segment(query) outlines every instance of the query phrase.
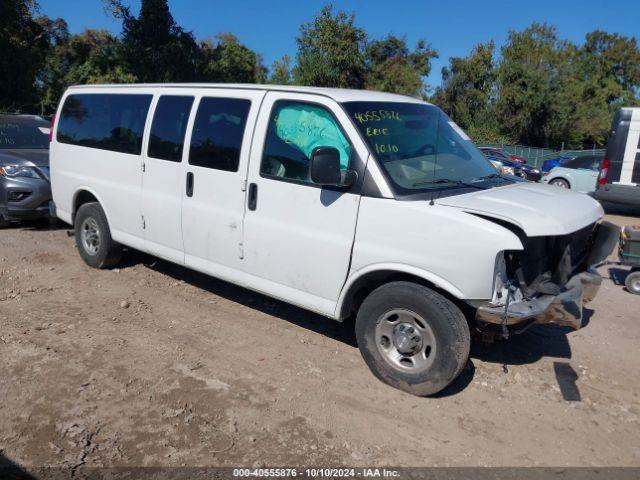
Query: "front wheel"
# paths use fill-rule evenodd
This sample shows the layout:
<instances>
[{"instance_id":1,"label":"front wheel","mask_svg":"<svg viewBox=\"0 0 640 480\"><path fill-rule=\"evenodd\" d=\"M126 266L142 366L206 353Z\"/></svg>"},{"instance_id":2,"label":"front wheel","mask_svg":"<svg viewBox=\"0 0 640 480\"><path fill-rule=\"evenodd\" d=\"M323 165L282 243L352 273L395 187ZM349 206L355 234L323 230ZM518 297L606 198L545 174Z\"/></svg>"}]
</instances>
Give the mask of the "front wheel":
<instances>
[{"instance_id":1,"label":"front wheel","mask_svg":"<svg viewBox=\"0 0 640 480\"><path fill-rule=\"evenodd\" d=\"M122 246L112 239L105 213L99 203L94 202L84 204L79 208L74 221L74 225L76 245L81 256L88 265L95 268L106 268L115 265L120 261L122 253Z\"/></svg>"},{"instance_id":2,"label":"front wheel","mask_svg":"<svg viewBox=\"0 0 640 480\"><path fill-rule=\"evenodd\" d=\"M432 395L444 389L458 376L467 363L470 347L470 333L466 319L458 307L442 295L424 286L409 282L392 282L376 289L365 299L358 312L356 320L356 337L361 354L374 375L384 382L398 389L420 396Z\"/></svg>"},{"instance_id":3,"label":"front wheel","mask_svg":"<svg viewBox=\"0 0 640 480\"><path fill-rule=\"evenodd\" d=\"M627 276L625 280L625 285L628 291L634 294L640 295L640 271L631 271Z\"/></svg>"},{"instance_id":4,"label":"front wheel","mask_svg":"<svg viewBox=\"0 0 640 480\"><path fill-rule=\"evenodd\" d=\"M555 179L548 183L551 185L566 189L570 189L570 187L569 183L565 180L558 178L559 179Z\"/></svg>"}]
</instances>

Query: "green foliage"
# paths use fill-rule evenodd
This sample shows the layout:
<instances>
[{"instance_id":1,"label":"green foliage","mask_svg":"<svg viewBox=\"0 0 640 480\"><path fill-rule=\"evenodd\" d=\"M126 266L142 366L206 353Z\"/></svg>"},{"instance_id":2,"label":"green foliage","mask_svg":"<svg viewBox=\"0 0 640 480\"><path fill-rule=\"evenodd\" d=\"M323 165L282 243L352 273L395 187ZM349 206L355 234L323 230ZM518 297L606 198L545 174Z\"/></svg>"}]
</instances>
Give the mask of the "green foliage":
<instances>
[{"instance_id":1,"label":"green foliage","mask_svg":"<svg viewBox=\"0 0 640 480\"><path fill-rule=\"evenodd\" d=\"M57 47L49 57L42 76L42 81L45 87L41 99L41 111L53 111L65 89L70 85L86 84L115 83L132 83L136 81L136 77L126 70L119 57L121 45L117 37L104 30L87 30L79 34L70 36L67 34L60 38Z\"/></svg>"},{"instance_id":2,"label":"green foliage","mask_svg":"<svg viewBox=\"0 0 640 480\"><path fill-rule=\"evenodd\" d=\"M389 34L385 39L372 41L367 44L366 51L367 72L366 79L366 88L370 89L410 95L422 95L424 91L423 77L427 76L431 70L431 59L438 56L437 52L424 40L420 40L414 51L410 51L407 45L406 38L399 38Z\"/></svg>"},{"instance_id":3,"label":"green foliage","mask_svg":"<svg viewBox=\"0 0 640 480\"><path fill-rule=\"evenodd\" d=\"M469 129L473 127L482 127L482 131L488 133L498 128L491 102L495 95L496 70L493 57L495 48L493 42L475 46L468 57L456 57L450 58L450 66L442 69L443 85L436 89L433 100L464 129Z\"/></svg>"},{"instance_id":4,"label":"green foliage","mask_svg":"<svg viewBox=\"0 0 640 480\"><path fill-rule=\"evenodd\" d=\"M291 60L288 55L284 55L281 60L276 60L273 64L271 69L272 71L271 75L269 79L269 83L273 84L282 85L290 85L292 82L292 73Z\"/></svg>"},{"instance_id":5,"label":"green foliage","mask_svg":"<svg viewBox=\"0 0 640 480\"><path fill-rule=\"evenodd\" d=\"M443 86L437 89L431 100L439 105L477 141L496 143L514 142L542 147L554 147L579 148L605 145L613 114L620 107L640 104L640 53L636 39L598 31L587 34L584 45L579 46L559 39L556 29L547 25L535 23L523 31L510 33L498 64L494 60L494 47L492 43L476 46L467 58L450 58L450 66L443 69Z\"/></svg>"},{"instance_id":6,"label":"green foliage","mask_svg":"<svg viewBox=\"0 0 640 480\"><path fill-rule=\"evenodd\" d=\"M215 43L210 40L203 41L200 46L203 63L200 70L200 79L205 81L227 83L233 82L240 83L262 83L266 81L267 72L259 55L240 43L237 38L231 32L217 35Z\"/></svg>"},{"instance_id":7,"label":"green foliage","mask_svg":"<svg viewBox=\"0 0 640 480\"><path fill-rule=\"evenodd\" d=\"M140 13L138 17L133 16L128 8L121 5L118 10L123 22L122 47L123 60L127 70L131 72L142 83L160 82L183 82L196 80L198 73L198 67L200 59L200 51L192 33L184 31L181 27L177 25L171 14L166 0L144 0L141 4Z\"/></svg>"},{"instance_id":8,"label":"green foliage","mask_svg":"<svg viewBox=\"0 0 640 480\"><path fill-rule=\"evenodd\" d=\"M296 39L298 47L297 63L292 72L296 84L326 87L363 88L365 84L366 67L364 54L366 39L366 32L354 24L354 14L348 15L344 12L339 12L334 16L332 6L327 4L313 21L303 24L300 29L300 36Z\"/></svg>"},{"instance_id":9,"label":"green foliage","mask_svg":"<svg viewBox=\"0 0 640 480\"><path fill-rule=\"evenodd\" d=\"M118 36L102 30L88 30L71 36L64 20L39 16L36 0L3 0L0 4L0 110L52 113L65 89L71 84L192 81L293 84L330 87L363 88L427 97L428 86L424 81L438 52L422 39L411 49L405 38L389 34L381 39L371 39L355 21L355 16L326 6L310 21L301 25L295 62L286 55L274 63L270 77L260 55L244 45L232 33L221 33L211 39L198 41L174 21L166 0L142 0L139 14L135 17L123 0L104 0L105 10L122 21L122 33ZM497 61L494 42L476 45L468 56L449 58L449 65L442 70L442 83L430 99L440 106L478 142L527 144L542 147L580 148L604 145L613 114L622 106L640 105L640 50L636 38L596 30L587 34L583 43L578 45L562 40L555 28L545 24L535 23L521 31L511 31Z\"/></svg>"},{"instance_id":10,"label":"green foliage","mask_svg":"<svg viewBox=\"0 0 640 480\"><path fill-rule=\"evenodd\" d=\"M34 18L38 5L34 0L1 0L0 5L0 111L33 111L38 102L39 91L37 81L38 74L42 69L51 46L51 39L48 32L42 22Z\"/></svg>"}]
</instances>

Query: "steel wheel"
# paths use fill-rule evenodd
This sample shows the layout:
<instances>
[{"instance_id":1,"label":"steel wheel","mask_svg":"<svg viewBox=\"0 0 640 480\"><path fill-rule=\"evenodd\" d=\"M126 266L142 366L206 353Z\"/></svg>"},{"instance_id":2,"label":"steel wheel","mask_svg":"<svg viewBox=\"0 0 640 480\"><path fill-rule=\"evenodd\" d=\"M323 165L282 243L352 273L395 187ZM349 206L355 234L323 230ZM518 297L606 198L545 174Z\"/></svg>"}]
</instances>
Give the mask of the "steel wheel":
<instances>
[{"instance_id":1,"label":"steel wheel","mask_svg":"<svg viewBox=\"0 0 640 480\"><path fill-rule=\"evenodd\" d=\"M626 276L625 284L629 292L636 294L640 294L640 271L633 271Z\"/></svg>"},{"instance_id":2,"label":"steel wheel","mask_svg":"<svg viewBox=\"0 0 640 480\"><path fill-rule=\"evenodd\" d=\"M91 255L96 255L100 248L100 230L98 224L95 219L91 217L86 217L81 225L81 240L84 250Z\"/></svg>"},{"instance_id":3,"label":"steel wheel","mask_svg":"<svg viewBox=\"0 0 640 480\"><path fill-rule=\"evenodd\" d=\"M395 368L407 373L421 373L428 369L434 361L436 350L436 343L434 333L425 320L419 315L409 310L401 309L395 309L387 312L380 317L377 323L375 331L375 339L378 350L385 361Z\"/></svg>"}]
</instances>

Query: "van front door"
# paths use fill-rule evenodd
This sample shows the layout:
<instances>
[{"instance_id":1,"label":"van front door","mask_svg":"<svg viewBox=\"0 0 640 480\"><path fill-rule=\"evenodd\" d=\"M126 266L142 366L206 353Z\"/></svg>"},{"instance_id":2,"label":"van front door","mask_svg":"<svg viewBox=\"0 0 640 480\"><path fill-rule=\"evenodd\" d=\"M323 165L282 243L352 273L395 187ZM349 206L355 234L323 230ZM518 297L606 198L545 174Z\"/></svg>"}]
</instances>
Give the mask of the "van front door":
<instances>
[{"instance_id":1,"label":"van front door","mask_svg":"<svg viewBox=\"0 0 640 480\"><path fill-rule=\"evenodd\" d=\"M152 121L147 138L143 170L142 205L143 225L146 251L174 262L184 263L184 256L181 225L182 217L182 203L184 184L181 164L183 156L185 134L194 97L171 92L171 95L162 95L157 98Z\"/></svg>"},{"instance_id":2,"label":"van front door","mask_svg":"<svg viewBox=\"0 0 640 480\"><path fill-rule=\"evenodd\" d=\"M366 149L343 110L333 101L322 96L274 92L269 92L264 99L255 131L248 177L247 209L244 222L243 265L251 287L327 315L333 315L338 297L348 273L360 198L357 184L349 188L324 188L311 182L309 174L309 157L314 148L324 146L336 147L340 153L342 170L350 167L358 170L362 168L360 158L366 158Z\"/></svg>"},{"instance_id":3,"label":"van front door","mask_svg":"<svg viewBox=\"0 0 640 480\"><path fill-rule=\"evenodd\" d=\"M265 96L265 91L233 90L215 89L199 98L191 133L186 135L190 138L187 158L184 163L183 178L190 186L183 191L182 218L182 228L186 264L193 268L240 284L244 283L241 273L241 255L242 227L245 205L246 178L252 134L261 100Z\"/></svg>"}]
</instances>

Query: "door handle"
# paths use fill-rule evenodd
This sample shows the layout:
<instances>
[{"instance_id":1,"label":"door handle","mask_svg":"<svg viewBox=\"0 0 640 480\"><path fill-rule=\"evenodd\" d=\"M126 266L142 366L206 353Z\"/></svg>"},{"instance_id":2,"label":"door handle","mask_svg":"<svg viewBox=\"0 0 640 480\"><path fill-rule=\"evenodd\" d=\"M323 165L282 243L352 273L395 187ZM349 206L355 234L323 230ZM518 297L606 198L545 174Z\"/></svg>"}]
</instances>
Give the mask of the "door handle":
<instances>
[{"instance_id":1,"label":"door handle","mask_svg":"<svg viewBox=\"0 0 640 480\"><path fill-rule=\"evenodd\" d=\"M257 194L258 188L257 184L253 183L252 182L249 186L248 195L248 209L253 211L256 210L257 204Z\"/></svg>"},{"instance_id":2,"label":"door handle","mask_svg":"<svg viewBox=\"0 0 640 480\"><path fill-rule=\"evenodd\" d=\"M188 172L186 178L186 194L189 198L193 196L194 182L194 176L192 172Z\"/></svg>"}]
</instances>

